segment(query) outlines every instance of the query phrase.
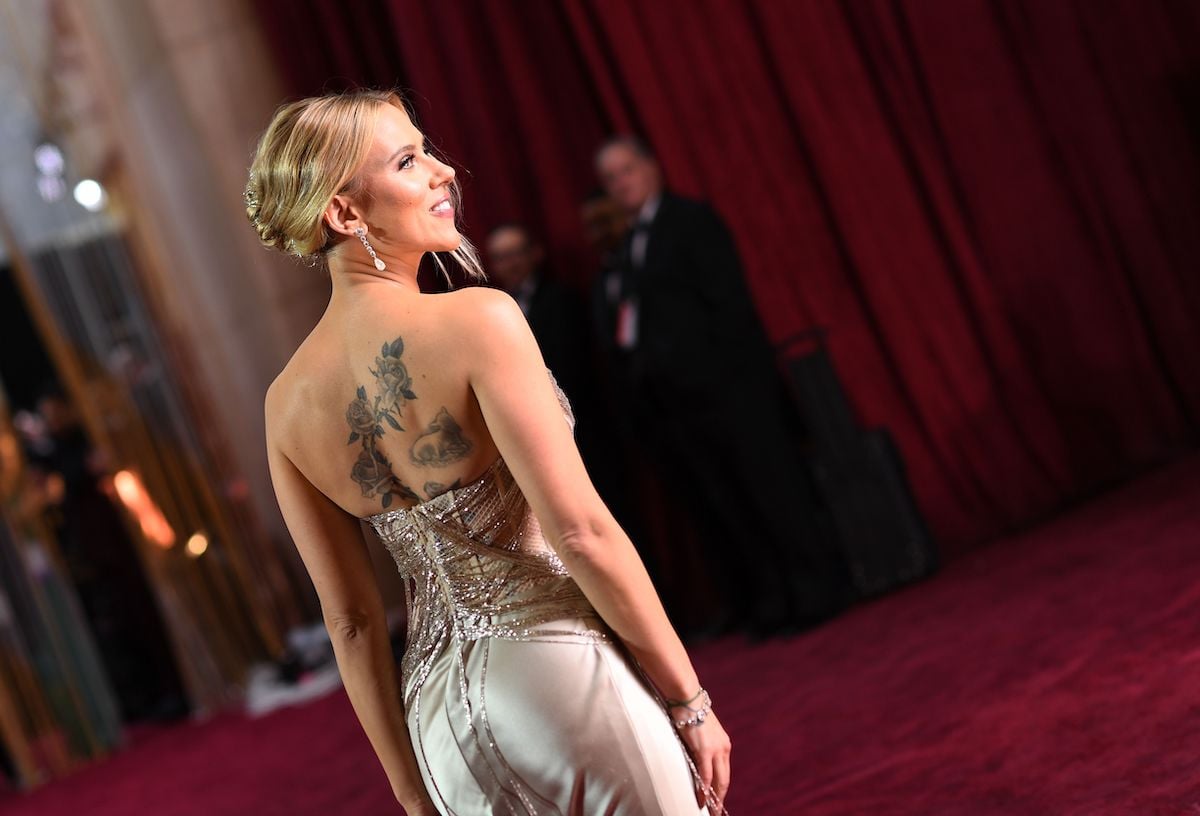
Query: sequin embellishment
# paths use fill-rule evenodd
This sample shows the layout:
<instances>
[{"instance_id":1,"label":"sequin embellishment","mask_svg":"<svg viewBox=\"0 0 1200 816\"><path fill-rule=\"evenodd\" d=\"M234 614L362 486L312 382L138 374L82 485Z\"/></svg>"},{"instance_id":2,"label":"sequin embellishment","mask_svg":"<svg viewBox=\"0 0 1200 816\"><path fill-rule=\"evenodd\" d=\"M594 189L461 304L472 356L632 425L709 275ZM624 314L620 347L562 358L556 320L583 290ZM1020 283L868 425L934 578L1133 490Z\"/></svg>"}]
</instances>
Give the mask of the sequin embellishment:
<instances>
[{"instance_id":1,"label":"sequin embellishment","mask_svg":"<svg viewBox=\"0 0 1200 816\"><path fill-rule=\"evenodd\" d=\"M525 640L558 637L587 642L609 642L616 640L547 542L539 524L503 458L499 457L476 479L407 508L392 509L366 518L394 559L403 578L408 616L407 641L400 668L405 711L415 716L419 711L422 685L447 649L453 649L460 686L457 692L475 742L488 745L500 768L482 760L471 761L471 771L478 779L491 777L505 799L497 813L534 814L559 812L509 768L492 734L485 709L472 714L464 652L477 641L487 663L488 639ZM550 371L546 369L568 425L574 431L575 417L567 398ZM452 812L435 782L431 792L448 812ZM555 628L568 619L585 625L569 629ZM420 731L412 735L419 754L424 750ZM686 759L694 777L697 771L689 755Z\"/></svg>"}]
</instances>

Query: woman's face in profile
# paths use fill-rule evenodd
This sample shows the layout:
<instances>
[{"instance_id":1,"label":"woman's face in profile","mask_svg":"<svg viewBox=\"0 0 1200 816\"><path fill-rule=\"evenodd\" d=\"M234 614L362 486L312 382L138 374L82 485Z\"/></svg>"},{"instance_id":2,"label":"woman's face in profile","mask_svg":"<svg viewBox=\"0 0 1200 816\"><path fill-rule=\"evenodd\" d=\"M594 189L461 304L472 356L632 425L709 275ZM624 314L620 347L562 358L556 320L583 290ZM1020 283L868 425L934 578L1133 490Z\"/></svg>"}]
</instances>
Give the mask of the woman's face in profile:
<instances>
[{"instance_id":1,"label":"woman's face in profile","mask_svg":"<svg viewBox=\"0 0 1200 816\"><path fill-rule=\"evenodd\" d=\"M391 105L383 105L380 109L372 144L364 166L366 195L361 202L365 209L369 237L379 252L398 253L454 250L460 245L461 237L456 226L450 184L454 177L453 169L440 161L426 147L423 134L414 126L405 112Z\"/></svg>"}]
</instances>

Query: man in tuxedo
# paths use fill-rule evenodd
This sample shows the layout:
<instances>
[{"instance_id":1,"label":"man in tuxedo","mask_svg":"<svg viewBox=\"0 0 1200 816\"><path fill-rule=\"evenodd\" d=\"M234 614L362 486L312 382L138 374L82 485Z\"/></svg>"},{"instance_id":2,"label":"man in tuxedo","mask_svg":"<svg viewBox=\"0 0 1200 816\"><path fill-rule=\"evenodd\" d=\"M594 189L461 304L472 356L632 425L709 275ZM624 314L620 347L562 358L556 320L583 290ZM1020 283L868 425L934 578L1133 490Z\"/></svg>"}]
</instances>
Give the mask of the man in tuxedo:
<instances>
[{"instance_id":1,"label":"man in tuxedo","mask_svg":"<svg viewBox=\"0 0 1200 816\"><path fill-rule=\"evenodd\" d=\"M712 206L665 190L657 160L639 139L618 136L602 146L595 156L595 171L608 194L630 214L632 225L617 256L617 284L610 288L611 337L626 370L638 438L659 467L662 481L679 489L707 536L709 567L718 570L729 600L727 627L747 628L760 634L802 628L838 613L853 597L848 571L826 512L821 506L804 457L805 433L744 280L734 239Z\"/></svg>"}]
</instances>

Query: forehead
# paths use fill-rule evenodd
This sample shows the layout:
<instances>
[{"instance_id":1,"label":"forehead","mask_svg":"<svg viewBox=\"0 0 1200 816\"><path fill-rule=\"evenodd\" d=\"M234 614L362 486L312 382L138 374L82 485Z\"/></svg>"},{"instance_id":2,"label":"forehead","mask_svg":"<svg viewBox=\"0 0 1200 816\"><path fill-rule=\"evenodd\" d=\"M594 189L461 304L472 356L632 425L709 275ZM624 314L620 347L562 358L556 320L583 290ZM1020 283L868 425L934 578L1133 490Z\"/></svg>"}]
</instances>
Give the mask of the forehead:
<instances>
[{"instance_id":1,"label":"forehead","mask_svg":"<svg viewBox=\"0 0 1200 816\"><path fill-rule=\"evenodd\" d=\"M390 104L384 104L380 108L377 116L371 153L371 158L378 162L384 162L399 148L406 145L420 145L423 139L422 134L411 121L405 111Z\"/></svg>"},{"instance_id":2,"label":"forehead","mask_svg":"<svg viewBox=\"0 0 1200 816\"><path fill-rule=\"evenodd\" d=\"M625 165L638 162L641 157L633 148L625 144L619 143L608 146L600 155L599 163L606 166L617 165Z\"/></svg>"}]
</instances>

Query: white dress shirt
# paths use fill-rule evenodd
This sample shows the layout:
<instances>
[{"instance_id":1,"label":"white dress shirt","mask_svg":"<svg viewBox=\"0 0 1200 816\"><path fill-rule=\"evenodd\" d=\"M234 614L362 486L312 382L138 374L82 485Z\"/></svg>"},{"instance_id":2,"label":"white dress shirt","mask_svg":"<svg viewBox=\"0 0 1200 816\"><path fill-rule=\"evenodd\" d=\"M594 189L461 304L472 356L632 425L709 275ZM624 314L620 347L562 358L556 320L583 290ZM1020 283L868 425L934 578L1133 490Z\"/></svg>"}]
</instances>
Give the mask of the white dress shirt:
<instances>
[{"instance_id":1,"label":"white dress shirt","mask_svg":"<svg viewBox=\"0 0 1200 816\"><path fill-rule=\"evenodd\" d=\"M631 245L631 261L635 269L640 269L644 264L646 250L649 238L649 227L653 220L661 201L661 193L648 199L639 211L635 224Z\"/></svg>"}]
</instances>

